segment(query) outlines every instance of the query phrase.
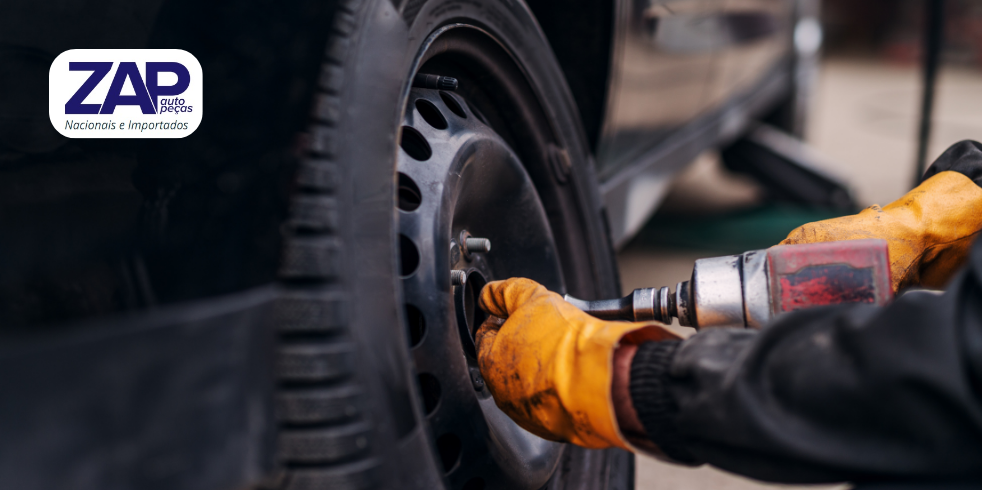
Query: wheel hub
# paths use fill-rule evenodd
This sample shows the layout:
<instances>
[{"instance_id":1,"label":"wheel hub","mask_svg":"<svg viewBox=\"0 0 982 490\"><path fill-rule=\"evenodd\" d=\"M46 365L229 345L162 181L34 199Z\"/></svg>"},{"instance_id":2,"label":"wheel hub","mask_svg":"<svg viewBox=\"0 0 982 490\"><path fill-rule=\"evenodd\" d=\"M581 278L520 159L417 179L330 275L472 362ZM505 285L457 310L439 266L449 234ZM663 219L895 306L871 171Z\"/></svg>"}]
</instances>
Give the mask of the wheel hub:
<instances>
[{"instance_id":1,"label":"wheel hub","mask_svg":"<svg viewBox=\"0 0 982 490\"><path fill-rule=\"evenodd\" d=\"M497 407L478 370L473 337L486 315L477 305L478 295L486 282L516 276L533 278L555 292L566 292L554 240L534 185L513 150L459 97L448 92L413 88L407 102L398 161L400 253L403 289L413 353L426 416L451 488L473 490L482 488L539 489L554 471L564 446L540 438L520 428ZM488 239L494 247L487 253L475 242L467 242L467 237ZM452 285L452 272L466 279Z\"/></svg>"}]
</instances>

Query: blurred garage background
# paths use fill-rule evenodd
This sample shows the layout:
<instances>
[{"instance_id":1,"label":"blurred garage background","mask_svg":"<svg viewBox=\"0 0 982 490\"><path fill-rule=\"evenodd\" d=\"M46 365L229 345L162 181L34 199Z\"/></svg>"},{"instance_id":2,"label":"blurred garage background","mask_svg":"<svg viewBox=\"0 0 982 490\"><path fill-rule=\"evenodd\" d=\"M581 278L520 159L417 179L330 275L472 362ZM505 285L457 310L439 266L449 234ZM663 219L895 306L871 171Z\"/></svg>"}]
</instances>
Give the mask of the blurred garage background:
<instances>
[{"instance_id":1,"label":"blurred garage background","mask_svg":"<svg viewBox=\"0 0 982 490\"><path fill-rule=\"evenodd\" d=\"M925 24L925 0L824 0L823 5L824 54L806 132L807 141L823 156L824 169L843 178L851 187L860 206L890 203L911 188L915 165L922 84L922 36ZM618 254L623 291L627 292L639 287L670 286L688 278L696 258L734 253L773 245L799 224L832 216L828 211L795 207L768 201L763 190L750 179L724 170L716 153L706 153L678 177L663 205L641 233ZM932 162L947 146L964 139L982 140L982 2L975 0L946 0L944 18L944 39L927 161ZM638 490L687 489L729 490L796 487L765 485L708 467L689 469L638 457L637 486ZM691 329L676 327L686 336L692 333Z\"/></svg>"}]
</instances>

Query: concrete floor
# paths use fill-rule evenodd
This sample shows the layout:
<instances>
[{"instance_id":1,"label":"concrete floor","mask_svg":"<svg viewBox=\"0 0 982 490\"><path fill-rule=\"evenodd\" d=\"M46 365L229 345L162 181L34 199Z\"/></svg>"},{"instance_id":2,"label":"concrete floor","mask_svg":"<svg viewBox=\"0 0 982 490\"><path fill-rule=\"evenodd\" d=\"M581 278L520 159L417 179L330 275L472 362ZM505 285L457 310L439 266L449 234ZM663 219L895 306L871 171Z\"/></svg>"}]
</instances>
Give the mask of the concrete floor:
<instances>
[{"instance_id":1,"label":"concrete floor","mask_svg":"<svg viewBox=\"0 0 982 490\"><path fill-rule=\"evenodd\" d=\"M896 66L868 60L833 59L825 62L817 91L807 139L828 158L828 169L844 177L853 186L859 204L886 204L903 195L910 187L913 176L916 126L919 103L919 77L916 66ZM944 69L941 75L929 161L953 143L965 138L982 140L982 73L959 69ZM712 154L702 157L679 177L664 207L690 209L697 202L700 212L711 212L748 206L756 202L760 194L755 184L722 171ZM689 468L672 465L640 456L637 462L637 489L642 490L743 490L774 488L846 488L767 485L733 475L711 467ZM640 287L672 285L689 278L693 262L704 254L682 250L654 250L634 245L618 253L624 292ZM691 335L692 329L675 326L681 334Z\"/></svg>"},{"instance_id":2,"label":"concrete floor","mask_svg":"<svg viewBox=\"0 0 982 490\"><path fill-rule=\"evenodd\" d=\"M808 140L823 154L828 157L829 169L845 177L854 187L858 200L864 205L890 203L911 188L912 184L921 88L920 75L916 67L891 65L880 62L856 60L830 60L824 64L807 133ZM958 68L946 68L940 72L931 142L928 153L929 163L953 143L965 139L982 140L982 72Z\"/></svg>"}]
</instances>

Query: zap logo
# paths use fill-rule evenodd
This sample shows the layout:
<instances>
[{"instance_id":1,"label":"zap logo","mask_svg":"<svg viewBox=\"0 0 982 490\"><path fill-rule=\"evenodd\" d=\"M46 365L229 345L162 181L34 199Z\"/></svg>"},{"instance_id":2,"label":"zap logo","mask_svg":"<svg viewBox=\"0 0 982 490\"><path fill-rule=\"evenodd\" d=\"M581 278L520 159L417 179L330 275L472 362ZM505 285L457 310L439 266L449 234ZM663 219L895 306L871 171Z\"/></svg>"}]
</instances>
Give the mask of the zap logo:
<instances>
[{"instance_id":1,"label":"zap logo","mask_svg":"<svg viewBox=\"0 0 982 490\"><path fill-rule=\"evenodd\" d=\"M55 129L64 136L71 138L183 138L196 130L202 120L203 100L202 70L196 58L186 51L171 49L141 49L133 50L93 49L77 49L63 52L52 62L49 72L49 117Z\"/></svg>"}]
</instances>

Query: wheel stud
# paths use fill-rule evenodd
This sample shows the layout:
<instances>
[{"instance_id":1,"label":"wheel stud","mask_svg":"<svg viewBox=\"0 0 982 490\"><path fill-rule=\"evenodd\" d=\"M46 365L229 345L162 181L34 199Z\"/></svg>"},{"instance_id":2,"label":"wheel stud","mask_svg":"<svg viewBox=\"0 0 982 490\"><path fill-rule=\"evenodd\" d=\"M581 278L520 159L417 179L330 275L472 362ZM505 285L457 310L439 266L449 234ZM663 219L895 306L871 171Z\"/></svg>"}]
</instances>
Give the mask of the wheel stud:
<instances>
[{"instance_id":1,"label":"wheel stud","mask_svg":"<svg viewBox=\"0 0 982 490\"><path fill-rule=\"evenodd\" d=\"M469 260L472 253L489 253L491 249L491 244L490 240L486 238L473 237L465 230L460 233L460 240L464 254Z\"/></svg>"},{"instance_id":2,"label":"wheel stud","mask_svg":"<svg viewBox=\"0 0 982 490\"><path fill-rule=\"evenodd\" d=\"M489 239L483 238L470 237L466 239L465 246L466 250L470 253L486 253L490 252L491 247L491 243Z\"/></svg>"},{"instance_id":3,"label":"wheel stud","mask_svg":"<svg viewBox=\"0 0 982 490\"><path fill-rule=\"evenodd\" d=\"M466 282L467 275L465 271L461 270L451 270L451 282L453 286L464 286Z\"/></svg>"}]
</instances>

